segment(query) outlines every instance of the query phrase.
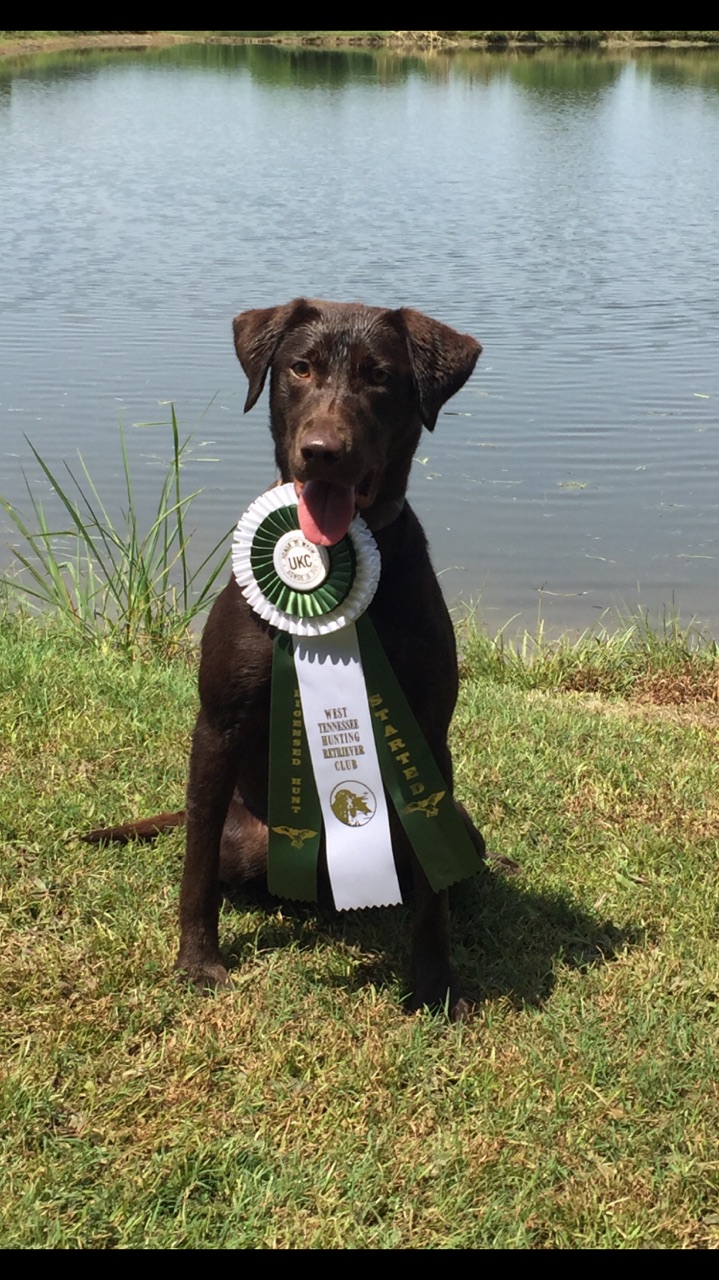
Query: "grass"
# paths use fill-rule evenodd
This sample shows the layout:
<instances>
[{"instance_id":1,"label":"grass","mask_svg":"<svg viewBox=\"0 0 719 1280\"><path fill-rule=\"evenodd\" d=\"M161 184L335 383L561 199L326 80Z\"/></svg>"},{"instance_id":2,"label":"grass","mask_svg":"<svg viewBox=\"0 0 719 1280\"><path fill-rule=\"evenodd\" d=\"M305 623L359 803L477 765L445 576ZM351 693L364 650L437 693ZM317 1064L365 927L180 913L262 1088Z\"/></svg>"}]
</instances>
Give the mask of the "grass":
<instances>
[{"instance_id":1,"label":"grass","mask_svg":"<svg viewBox=\"0 0 719 1280\"><path fill-rule=\"evenodd\" d=\"M0 978L3 987L0 1239L5 1247L325 1247L694 1248L719 1246L719 1106L717 954L719 787L716 758L717 703L699 699L670 707L621 696L561 691L570 663L549 646L529 664L471 631L465 637L465 670L453 735L458 787L496 852L520 863L518 876L494 871L457 889L453 908L455 954L465 986L479 1001L475 1017L459 1028L426 1014L409 1019L399 1012L407 961L408 912L404 908L333 915L277 904L268 911L249 901L223 911L220 930L235 989L203 999L172 980L183 835L176 832L153 845L89 848L76 838L87 827L181 804L196 696L194 663L183 653L131 659L120 649L92 646L57 618L33 619L15 609L0 626ZM695 661L716 665L706 648ZM644 649L644 672L656 662Z\"/></svg>"},{"instance_id":2,"label":"grass","mask_svg":"<svg viewBox=\"0 0 719 1280\"><path fill-rule=\"evenodd\" d=\"M28 574L44 554L57 608L38 618L14 604L0 613L0 979L5 1010L0 1030L0 1243L7 1248L719 1248L718 855L717 645L670 620L657 633L642 619L552 643L541 630L514 643L468 622L462 630L462 683L452 735L458 792L480 824L493 854L487 873L454 889L454 953L465 989L478 1003L469 1023L450 1027L442 1017L402 1015L410 909L331 914L280 903L265 908L250 899L222 909L221 938L233 990L203 998L172 979L183 833L123 848L87 846L77 836L91 827L182 805L189 739L196 708L195 649L179 641L184 614L168 629L170 565L187 593L181 567L187 502L178 490L182 450L173 416L174 459L149 536L138 532L126 469L132 570L153 638L142 640L142 613L122 592L123 554L86 470L72 498L54 482L83 555L110 565L111 592L96 570L92 592L57 558L53 533L26 525ZM106 599L118 613L110 624L96 613Z\"/></svg>"},{"instance_id":3,"label":"grass","mask_svg":"<svg viewBox=\"0 0 719 1280\"><path fill-rule=\"evenodd\" d=\"M526 632L512 641L508 623L494 638L472 620L460 628L464 675L522 688L571 692L596 693L647 702L673 704L711 701L719 696L719 647L712 637L691 624L683 626L676 615L665 611L660 627L652 624L647 614L604 616L601 622L573 639L563 635L554 640L547 637L541 618L534 633Z\"/></svg>"},{"instance_id":4,"label":"grass","mask_svg":"<svg viewBox=\"0 0 719 1280\"><path fill-rule=\"evenodd\" d=\"M185 528L185 515L197 492L183 497L181 482L183 459L190 441L181 441L175 409L171 406L172 455L147 532L141 532L124 435L120 432L125 490L121 525L115 525L80 454L80 476L65 462L63 477L55 474L28 440L29 447L68 524L60 529L50 528L45 510L26 478L26 487L33 514L29 516L1 496L0 502L21 540L14 553L24 572L19 578L0 578L6 587L18 587L33 604L57 611L90 640L111 643L133 654L148 646L156 651L182 643L192 622L211 604L217 578L227 562L228 554L218 555L229 535L225 534L197 568L191 569L188 555L190 539Z\"/></svg>"}]
</instances>

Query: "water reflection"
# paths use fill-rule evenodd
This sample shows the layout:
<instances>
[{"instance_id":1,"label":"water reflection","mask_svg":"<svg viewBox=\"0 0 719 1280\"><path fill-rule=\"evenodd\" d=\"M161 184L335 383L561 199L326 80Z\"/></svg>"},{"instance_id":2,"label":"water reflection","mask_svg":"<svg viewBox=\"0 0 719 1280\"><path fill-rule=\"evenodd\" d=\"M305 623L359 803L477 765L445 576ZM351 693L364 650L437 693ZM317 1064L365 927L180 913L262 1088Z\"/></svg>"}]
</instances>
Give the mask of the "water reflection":
<instances>
[{"instance_id":1,"label":"water reflection","mask_svg":"<svg viewBox=\"0 0 719 1280\"><path fill-rule=\"evenodd\" d=\"M478 85L505 78L540 95L558 98L590 96L614 84L622 71L630 64L641 74L659 83L681 86L693 82L714 90L719 89L719 54L714 49L607 49L599 51L579 51L571 49L524 48L494 50L440 49L409 51L393 48L324 48L219 43L183 44L159 48L69 50L0 59L0 90L19 73L25 79L61 80L95 73L112 66L126 66L129 56L149 67L190 68L214 73L248 71L256 82L281 87L334 89L358 81L373 81L379 84L399 84L414 76L441 82L456 77Z\"/></svg>"}]
</instances>

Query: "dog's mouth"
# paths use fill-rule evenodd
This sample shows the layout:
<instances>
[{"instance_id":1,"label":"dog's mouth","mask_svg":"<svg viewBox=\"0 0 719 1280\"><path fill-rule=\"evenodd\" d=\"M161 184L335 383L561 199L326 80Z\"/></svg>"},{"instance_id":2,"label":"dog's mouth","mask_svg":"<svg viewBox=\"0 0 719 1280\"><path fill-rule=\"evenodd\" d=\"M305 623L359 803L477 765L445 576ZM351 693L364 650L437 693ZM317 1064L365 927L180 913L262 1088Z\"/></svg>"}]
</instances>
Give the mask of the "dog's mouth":
<instances>
[{"instance_id":1,"label":"dog's mouth","mask_svg":"<svg viewBox=\"0 0 719 1280\"><path fill-rule=\"evenodd\" d=\"M366 509L374 501L375 471L370 471L357 486L335 484L323 480L295 481L295 488L298 494L298 514L301 531L309 541L320 546L332 546L339 542L347 532L356 510Z\"/></svg>"}]
</instances>

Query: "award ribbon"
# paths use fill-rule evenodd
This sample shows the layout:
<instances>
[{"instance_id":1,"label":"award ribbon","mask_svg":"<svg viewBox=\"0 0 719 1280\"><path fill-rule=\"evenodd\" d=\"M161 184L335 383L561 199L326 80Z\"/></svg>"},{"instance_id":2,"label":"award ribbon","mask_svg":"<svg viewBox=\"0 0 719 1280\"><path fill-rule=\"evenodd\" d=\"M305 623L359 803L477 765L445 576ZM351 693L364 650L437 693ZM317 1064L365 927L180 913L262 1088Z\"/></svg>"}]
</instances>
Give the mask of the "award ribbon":
<instances>
[{"instance_id":1,"label":"award ribbon","mask_svg":"<svg viewBox=\"0 0 719 1280\"><path fill-rule=\"evenodd\" d=\"M311 901L317 899L317 868L321 837L324 827L328 872L336 908L345 909L402 902L391 846L385 787L433 889L437 890L477 872L481 863L366 612L379 582L380 558L372 534L357 515L342 540L328 548L309 542L299 528L295 487L288 483L268 491L253 503L237 525L232 552L234 575L253 610L277 629L274 645L271 694L268 888L277 895Z\"/></svg>"}]
</instances>

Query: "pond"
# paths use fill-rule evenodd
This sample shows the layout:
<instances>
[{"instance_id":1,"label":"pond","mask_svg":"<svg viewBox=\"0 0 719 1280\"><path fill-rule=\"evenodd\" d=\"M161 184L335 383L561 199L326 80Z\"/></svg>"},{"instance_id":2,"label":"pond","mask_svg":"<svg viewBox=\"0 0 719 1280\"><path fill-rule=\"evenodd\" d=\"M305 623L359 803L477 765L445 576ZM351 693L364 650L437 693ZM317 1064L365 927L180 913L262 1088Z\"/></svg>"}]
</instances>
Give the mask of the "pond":
<instances>
[{"instance_id":1,"label":"pond","mask_svg":"<svg viewBox=\"0 0 719 1280\"><path fill-rule=\"evenodd\" d=\"M170 447L169 403L192 440L185 488L205 490L192 507L193 556L199 560L274 476L265 398L243 418L246 384L232 347L231 320L239 311L307 295L419 309L477 337L485 347L474 377L443 411L433 435L423 435L410 487L450 604L474 601L491 631L504 625L584 629L610 609L672 610L719 628L716 455L719 442L719 235L719 55L711 51L433 53L192 45L135 52L69 53L0 63L0 495L28 509L25 481L53 507L26 437L54 469L81 454L111 511L122 504L120 422L124 424L141 516L149 521ZM0 565L10 564L12 536L2 513Z\"/></svg>"}]
</instances>

